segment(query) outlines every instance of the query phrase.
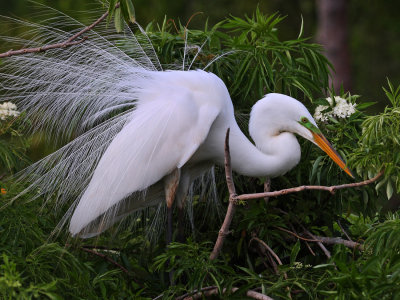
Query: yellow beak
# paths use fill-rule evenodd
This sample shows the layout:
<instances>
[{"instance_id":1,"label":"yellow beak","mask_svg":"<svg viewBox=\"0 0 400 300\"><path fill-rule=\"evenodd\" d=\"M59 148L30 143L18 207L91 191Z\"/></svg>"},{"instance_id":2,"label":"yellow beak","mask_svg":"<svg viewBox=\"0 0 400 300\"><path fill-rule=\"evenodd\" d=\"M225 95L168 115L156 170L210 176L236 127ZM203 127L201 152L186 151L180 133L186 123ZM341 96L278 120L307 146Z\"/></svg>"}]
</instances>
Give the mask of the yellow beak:
<instances>
[{"instance_id":1,"label":"yellow beak","mask_svg":"<svg viewBox=\"0 0 400 300\"><path fill-rule=\"evenodd\" d=\"M354 179L354 176L350 169L348 168L343 160L337 152L332 146L322 133L316 133L312 132L312 134L314 138L315 143L326 153L327 153L330 158L342 169L350 176Z\"/></svg>"}]
</instances>

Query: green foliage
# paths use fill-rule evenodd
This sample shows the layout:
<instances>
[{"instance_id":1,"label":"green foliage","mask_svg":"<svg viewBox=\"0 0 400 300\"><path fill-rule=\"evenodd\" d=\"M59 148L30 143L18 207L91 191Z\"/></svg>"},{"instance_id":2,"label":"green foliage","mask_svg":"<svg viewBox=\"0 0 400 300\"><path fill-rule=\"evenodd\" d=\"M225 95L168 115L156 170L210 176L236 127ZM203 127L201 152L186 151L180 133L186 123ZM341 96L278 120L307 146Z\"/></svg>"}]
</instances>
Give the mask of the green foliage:
<instances>
[{"instance_id":1,"label":"green foliage","mask_svg":"<svg viewBox=\"0 0 400 300\"><path fill-rule=\"evenodd\" d=\"M362 124L362 135L359 141L358 147L352 156L352 162L360 175L370 178L375 175L381 170L385 169L385 177L376 185L376 190L385 193L389 199L395 190L400 191L400 141L399 137L400 127L400 85L396 89L388 79L388 88L384 88L385 93L392 106L386 106L383 112L377 115L367 117Z\"/></svg>"},{"instance_id":2,"label":"green foliage","mask_svg":"<svg viewBox=\"0 0 400 300\"><path fill-rule=\"evenodd\" d=\"M233 269L219 260L210 261L209 257L212 247L212 243L206 242L199 244L188 240L186 244L176 243L171 243L165 252L154 259L154 270L172 272L175 285L170 291L170 296L178 295L187 291L199 289L203 287L217 285L222 292L222 287L226 287L225 277L234 275Z\"/></svg>"},{"instance_id":3,"label":"green foliage","mask_svg":"<svg viewBox=\"0 0 400 300\"><path fill-rule=\"evenodd\" d=\"M135 16L135 12L132 0L110 0L108 3L108 11L107 22L109 23L114 16L114 25L117 32L122 32L124 28L124 22L131 23L135 23L136 19ZM107 2L103 1L105 3Z\"/></svg>"},{"instance_id":4,"label":"green foliage","mask_svg":"<svg viewBox=\"0 0 400 300\"><path fill-rule=\"evenodd\" d=\"M192 242L185 244L176 243L166 251L166 253L156 259L156 263L166 264L171 260L169 270L174 269L175 272L190 274L185 282L202 278L193 286L183 285L182 281L178 282L177 286L171 287L164 293L164 299L171 299L184 291L198 289L208 286L217 286L221 297L236 298L244 297L244 293L249 289L257 289L275 299L396 299L400 294L400 287L399 283L400 269L399 240L400 220L398 215L392 215L381 222L377 221L369 224L370 229L363 234L370 235L366 241L366 249L362 252L358 252L340 245L333 247L332 257L325 263L311 264L304 262L304 254L299 255L304 247L304 242L297 241L293 247L290 260L279 268L279 275L271 274L267 269L247 267L236 265L222 261L209 262L205 259L211 249ZM230 290L237 285L243 287L231 295L227 294L221 295L224 289ZM181 279L186 277L174 276ZM182 260L181 264L176 258Z\"/></svg>"},{"instance_id":5,"label":"green foliage","mask_svg":"<svg viewBox=\"0 0 400 300\"><path fill-rule=\"evenodd\" d=\"M257 9L254 15L243 19L236 17L232 17L221 22L209 29L207 22L203 30L191 30L180 23L178 29L165 19L161 26L157 26L151 23L146 27L146 31L154 45L158 56L164 64L181 64L184 56L188 67L188 62L193 60L191 68L204 68L216 74L224 81L228 88L237 110L243 110L247 111L252 104L269 92L278 92L287 94L300 99L306 97L311 101L314 94L320 94L328 85L329 72L330 64L322 54L321 46L310 43L308 38L302 37L302 30L297 38L283 41L279 38L277 26L284 19L276 14L266 16ZM188 53L184 53L185 45L185 38L187 39ZM193 45L202 45L202 52L198 54L198 47Z\"/></svg>"},{"instance_id":6,"label":"green foliage","mask_svg":"<svg viewBox=\"0 0 400 300\"><path fill-rule=\"evenodd\" d=\"M41 207L41 203L28 201L32 194L11 203L11 199L24 188L0 183L8 193L0 196L0 294L2 298L99 299L149 299L161 295L168 299L208 286L217 286L220 298L243 299L247 290L252 289L278 299L391 299L399 296L399 216L395 214L386 219L376 213L381 209L382 192L377 196L371 188L341 191L334 195L313 191L288 195L275 199L253 201L239 205L231 226L232 232L227 238L219 259L210 262L209 257L220 223L219 219L204 220L204 215L208 215L199 195L195 195L194 237L185 243L172 243L165 251L165 242L151 243L142 227L133 231L133 225L120 228L116 236L112 228L98 238L74 242L62 234L49 238L64 212L55 212L52 206ZM252 17L239 18L233 16L210 28L205 23L204 30L191 30L179 23L177 28L165 18L161 26L151 23L145 29L163 65L176 65L195 68L206 68L223 79L229 89L237 109L248 112L252 104L268 92L279 92L289 94L305 102L311 108L318 105L328 106L323 113L334 111L335 99L332 105L322 98L327 92L330 64L321 53L321 48L302 36L302 23L298 37L291 40L282 40L277 28L285 19L276 14L268 16L257 10ZM339 96L357 107L355 112L342 118L332 116L318 125L342 156L362 176L373 175L384 165L387 174L380 185L385 185L385 195L390 196L394 185L398 187L398 147L400 88L394 89L391 82L385 91L392 104L380 115L368 117L364 111L368 104L359 103L359 97L342 91ZM302 161L296 169L282 177L273 180L272 187L276 189L308 183L331 185L351 181L328 157L309 143L302 142ZM17 120L0 133L5 139L0 141L0 157L9 173L18 168L17 157L22 157L27 145ZM331 237L342 236L345 229L353 240L365 241L365 251L361 252L339 246L327 246L333 255L329 260L315 243L298 239L296 235L306 236L306 228L314 234ZM109 2L109 22L114 16L114 25L121 32L125 21L134 22L134 12L130 0L124 0L118 9L114 0ZM250 179L234 175L237 191L248 193L263 191L263 179ZM226 199L225 181L218 183L218 192L221 199ZM279 265L271 253L260 241L266 243L280 258L283 265ZM168 272L172 272L175 285L169 285ZM139 222L147 223L147 216ZM232 287L239 287L233 294Z\"/></svg>"},{"instance_id":7,"label":"green foliage","mask_svg":"<svg viewBox=\"0 0 400 300\"><path fill-rule=\"evenodd\" d=\"M368 236L365 243L366 247L364 252L359 256L354 257L354 252L341 246L335 248L335 252L330 264L316 266L315 268L326 270L326 278L319 284L319 288L325 287L331 298L340 299L397 299L400 294L400 287L399 283L400 269L399 240L400 220L398 214L388 216L386 220L372 224L370 229L364 234Z\"/></svg>"},{"instance_id":8,"label":"green foliage","mask_svg":"<svg viewBox=\"0 0 400 300\"><path fill-rule=\"evenodd\" d=\"M322 48L318 45L309 43L307 38L302 38L302 28L297 38L285 41L280 40L276 26L284 19L275 13L267 17L257 9L254 15L244 19L233 17L221 23L221 28L228 30L229 35L223 33L217 34L223 45L229 49L237 50L237 53L228 62L232 72L226 78L229 82L228 87L232 96L243 101L249 98L254 101L260 99L266 92L278 92L290 95L299 99L303 98L303 94L311 101L314 93L321 93L328 85L329 68L330 64L321 53Z\"/></svg>"},{"instance_id":9,"label":"green foliage","mask_svg":"<svg viewBox=\"0 0 400 300\"><path fill-rule=\"evenodd\" d=\"M29 146L29 141L23 133L26 126L27 125L22 123L22 117L5 117L4 120L0 119L0 176L4 178L4 175L12 173L26 165L28 161L26 154L26 152Z\"/></svg>"},{"instance_id":10,"label":"green foliage","mask_svg":"<svg viewBox=\"0 0 400 300\"><path fill-rule=\"evenodd\" d=\"M56 282L54 281L47 284L36 284L36 285L32 283L28 286L24 286L24 280L21 273L17 271L15 263L9 260L9 257L5 254L3 254L3 262L0 266L0 294L3 299L37 299L41 298L52 299L62 299L61 297L54 293Z\"/></svg>"}]
</instances>

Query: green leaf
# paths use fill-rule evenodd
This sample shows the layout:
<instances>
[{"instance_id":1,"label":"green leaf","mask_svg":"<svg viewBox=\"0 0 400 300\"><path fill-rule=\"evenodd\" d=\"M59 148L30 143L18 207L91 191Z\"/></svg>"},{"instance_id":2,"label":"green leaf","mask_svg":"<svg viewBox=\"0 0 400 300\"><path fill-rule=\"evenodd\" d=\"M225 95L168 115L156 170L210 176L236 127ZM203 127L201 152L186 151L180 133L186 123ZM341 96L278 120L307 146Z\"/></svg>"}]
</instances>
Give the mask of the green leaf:
<instances>
[{"instance_id":1,"label":"green leaf","mask_svg":"<svg viewBox=\"0 0 400 300\"><path fill-rule=\"evenodd\" d=\"M301 241L297 240L296 244L293 246L290 257L290 264L293 265L296 260L298 254L300 250L300 242Z\"/></svg>"},{"instance_id":2,"label":"green leaf","mask_svg":"<svg viewBox=\"0 0 400 300\"><path fill-rule=\"evenodd\" d=\"M311 180L309 181L313 181L313 179L314 179L320 163L323 158L325 157L322 156L320 156L314 161L311 174Z\"/></svg>"},{"instance_id":3,"label":"green leaf","mask_svg":"<svg viewBox=\"0 0 400 300\"><path fill-rule=\"evenodd\" d=\"M114 20L114 24L117 31L118 32L122 32L124 27L124 21L122 17L121 11L121 7L119 7L115 9Z\"/></svg>"},{"instance_id":4,"label":"green leaf","mask_svg":"<svg viewBox=\"0 0 400 300\"><path fill-rule=\"evenodd\" d=\"M393 188L391 180L388 180L387 186L386 187L386 191L387 199L390 199L392 197L393 193Z\"/></svg>"},{"instance_id":5,"label":"green leaf","mask_svg":"<svg viewBox=\"0 0 400 300\"><path fill-rule=\"evenodd\" d=\"M111 20L113 15L114 15L115 9L116 3L117 5L118 0L110 0L110 1L108 9L107 24L110 23Z\"/></svg>"},{"instance_id":6,"label":"green leaf","mask_svg":"<svg viewBox=\"0 0 400 300\"><path fill-rule=\"evenodd\" d=\"M135 10L133 5L132 0L125 0L124 2L127 9L128 15L128 19L129 17L130 22L135 23L136 20L135 15Z\"/></svg>"}]
</instances>

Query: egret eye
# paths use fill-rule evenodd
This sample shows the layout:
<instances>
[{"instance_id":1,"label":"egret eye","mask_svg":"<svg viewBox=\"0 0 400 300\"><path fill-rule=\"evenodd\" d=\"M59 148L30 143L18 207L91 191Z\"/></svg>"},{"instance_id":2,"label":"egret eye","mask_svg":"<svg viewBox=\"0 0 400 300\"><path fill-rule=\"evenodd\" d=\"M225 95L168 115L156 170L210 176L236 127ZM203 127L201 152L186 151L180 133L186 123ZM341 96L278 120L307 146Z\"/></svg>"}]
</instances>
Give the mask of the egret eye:
<instances>
[{"instance_id":1,"label":"egret eye","mask_svg":"<svg viewBox=\"0 0 400 300\"><path fill-rule=\"evenodd\" d=\"M305 117L302 117L301 120L302 123L307 123L308 121L309 120Z\"/></svg>"}]
</instances>

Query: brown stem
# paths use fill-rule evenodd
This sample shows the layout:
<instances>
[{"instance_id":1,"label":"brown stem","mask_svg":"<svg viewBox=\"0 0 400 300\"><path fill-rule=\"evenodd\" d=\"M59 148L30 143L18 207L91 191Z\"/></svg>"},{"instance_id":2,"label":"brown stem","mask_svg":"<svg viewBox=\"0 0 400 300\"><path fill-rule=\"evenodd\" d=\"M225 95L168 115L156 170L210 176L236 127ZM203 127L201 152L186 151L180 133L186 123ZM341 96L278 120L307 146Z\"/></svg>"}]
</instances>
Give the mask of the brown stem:
<instances>
[{"instance_id":1,"label":"brown stem","mask_svg":"<svg viewBox=\"0 0 400 300\"><path fill-rule=\"evenodd\" d=\"M343 233L349 241L353 241L352 240L348 234L347 233L342 226L339 219L338 221L337 219L337 223L339 227Z\"/></svg>"},{"instance_id":2,"label":"brown stem","mask_svg":"<svg viewBox=\"0 0 400 300\"><path fill-rule=\"evenodd\" d=\"M250 240L249 244L254 240L261 244L265 249L269 251L269 252L274 258L278 263L280 265L282 265L282 263L279 257L266 243L262 240L256 237L254 237Z\"/></svg>"},{"instance_id":3,"label":"brown stem","mask_svg":"<svg viewBox=\"0 0 400 300\"><path fill-rule=\"evenodd\" d=\"M223 223L219 232L218 237L213 250L210 255L210 260L216 259L220 252L222 248L226 235L229 234L229 229L235 210L235 202L234 197L235 199L236 193L235 186L232 178L232 174L231 161L229 147L229 134L230 130L229 127L226 133L225 144L225 170L226 180L229 192L229 203L226 215Z\"/></svg>"},{"instance_id":4,"label":"brown stem","mask_svg":"<svg viewBox=\"0 0 400 300\"><path fill-rule=\"evenodd\" d=\"M264 183L264 192L270 192L271 190L271 181L270 177L267 177ZM268 204L269 200L269 198L271 197L267 196L265 197L264 198L265 204Z\"/></svg>"},{"instance_id":5,"label":"brown stem","mask_svg":"<svg viewBox=\"0 0 400 300\"><path fill-rule=\"evenodd\" d=\"M305 241L305 243L308 249L313 256L316 256L315 252L314 252L307 241Z\"/></svg>"},{"instance_id":6,"label":"brown stem","mask_svg":"<svg viewBox=\"0 0 400 300\"><path fill-rule=\"evenodd\" d=\"M315 239L308 239L301 236L289 230L279 227L275 227L280 230L288 233L294 236L299 239L310 242L320 242L326 244L342 244L352 249L357 248L362 251L363 249L363 245L357 242L355 242L351 240L345 240L339 237L329 237L315 236L314 235ZM308 232L306 233L310 235L310 231L306 231Z\"/></svg>"},{"instance_id":7,"label":"brown stem","mask_svg":"<svg viewBox=\"0 0 400 300\"><path fill-rule=\"evenodd\" d=\"M18 55L29 53L42 52L52 49L69 47L70 46L79 44L83 42L89 38L86 36L77 41L73 41L85 33L92 29L101 22L109 15L108 11L98 19L90 25L86 27L63 42L47 45L41 47L31 48L27 48L16 50L10 50L6 52L0 54L0 58L8 57ZM120 5L118 2L115 7L117 9Z\"/></svg>"},{"instance_id":8,"label":"brown stem","mask_svg":"<svg viewBox=\"0 0 400 300\"><path fill-rule=\"evenodd\" d=\"M278 255L262 240L254 236L250 241L249 243L250 243L254 240L261 244L274 258L278 263L279 265L283 265ZM289 298L292 299L290 291L290 287L286 287L286 290L287 288ZM285 279L287 280L288 278L287 274L285 271L283 274Z\"/></svg>"},{"instance_id":9,"label":"brown stem","mask_svg":"<svg viewBox=\"0 0 400 300\"><path fill-rule=\"evenodd\" d=\"M322 250L328 258L331 258L331 254L329 250L322 244L323 243L319 241L315 243L317 243L317 244ZM304 231L312 238L316 240L317 240L317 237L310 232L305 228L303 226Z\"/></svg>"},{"instance_id":10,"label":"brown stem","mask_svg":"<svg viewBox=\"0 0 400 300\"><path fill-rule=\"evenodd\" d=\"M250 240L249 245L253 240L256 241L264 247L272 256L279 265L283 265L278 255L262 240L256 237L254 237ZM285 279L289 279L285 271L283 274L285 278Z\"/></svg>"},{"instance_id":11,"label":"brown stem","mask_svg":"<svg viewBox=\"0 0 400 300\"><path fill-rule=\"evenodd\" d=\"M315 236L316 239L325 244L331 245L334 244L342 244L347 247L353 249L358 249L362 251L364 250L364 246L361 244L360 243L349 240L345 240L339 237L329 237Z\"/></svg>"},{"instance_id":12,"label":"brown stem","mask_svg":"<svg viewBox=\"0 0 400 300\"><path fill-rule=\"evenodd\" d=\"M124 267L109 257L96 251L82 247L80 247L80 249L88 253L95 255L104 259L121 269L124 273L129 274L129 271Z\"/></svg>"},{"instance_id":13,"label":"brown stem","mask_svg":"<svg viewBox=\"0 0 400 300\"><path fill-rule=\"evenodd\" d=\"M213 287L206 287L197 292L178 297L177 300L181 300L182 299L187 300L202 299L205 297L207 297L220 294L219 293L219 289L217 287L211 286ZM273 298L255 291L254 290L250 290L245 293L247 297L259 300L273 300ZM228 292L233 293L240 289L236 287L234 287L230 289L229 290L225 288L222 290L222 294L224 294Z\"/></svg>"},{"instance_id":14,"label":"brown stem","mask_svg":"<svg viewBox=\"0 0 400 300\"><path fill-rule=\"evenodd\" d=\"M47 45L45 46L33 48L28 48L17 50L10 50L4 53L0 53L0 58L9 57L15 55L19 55L28 53L43 52L52 49L60 48L64 48L69 46L76 45L81 43L87 39L87 37L83 37L82 39L78 41L66 42L59 43Z\"/></svg>"},{"instance_id":15,"label":"brown stem","mask_svg":"<svg viewBox=\"0 0 400 300\"><path fill-rule=\"evenodd\" d=\"M294 236L299 239L310 242L319 242L319 240L315 239L308 239L298 235L298 234L295 233L289 230L285 229L281 227L274 227L280 230L288 233Z\"/></svg>"},{"instance_id":16,"label":"brown stem","mask_svg":"<svg viewBox=\"0 0 400 300\"><path fill-rule=\"evenodd\" d=\"M367 185L374 182L380 178L384 174L384 170L380 171L375 177L364 181L353 183L339 185L333 186L302 186L291 188L270 192L261 193L245 194L239 195L233 198L236 200L244 200L257 199L267 197L276 197L292 193L299 192L307 190L319 190L328 191L333 194L334 194L336 190L340 190L341 189L358 187Z\"/></svg>"}]
</instances>

